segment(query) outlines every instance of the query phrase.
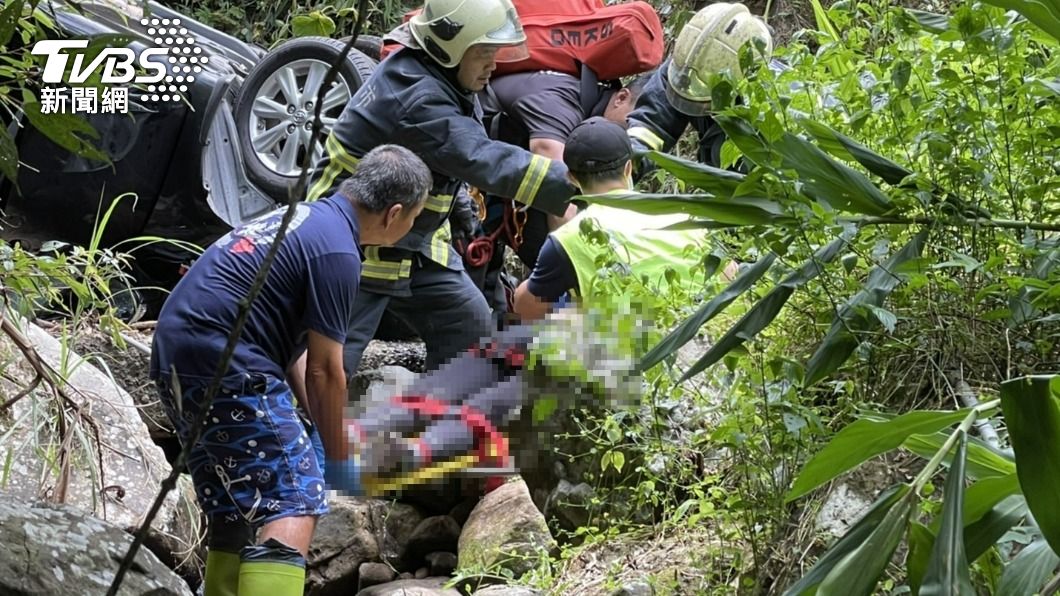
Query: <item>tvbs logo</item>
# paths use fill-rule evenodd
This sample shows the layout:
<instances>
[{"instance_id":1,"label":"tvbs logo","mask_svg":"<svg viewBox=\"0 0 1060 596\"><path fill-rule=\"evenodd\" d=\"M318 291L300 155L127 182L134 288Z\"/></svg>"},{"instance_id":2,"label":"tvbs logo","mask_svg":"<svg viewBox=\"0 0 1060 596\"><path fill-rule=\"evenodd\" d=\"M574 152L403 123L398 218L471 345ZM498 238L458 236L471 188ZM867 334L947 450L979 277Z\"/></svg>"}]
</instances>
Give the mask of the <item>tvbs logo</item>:
<instances>
[{"instance_id":1,"label":"tvbs logo","mask_svg":"<svg viewBox=\"0 0 1060 596\"><path fill-rule=\"evenodd\" d=\"M93 54L87 52L90 40L41 40L32 47L32 54L44 56L44 67L41 76L43 83L41 98L42 109L45 113L66 112L67 102L74 111L95 112L97 89L92 85L84 86L94 74L99 73L99 83L116 87L103 89L103 112L127 111L128 85L139 87L141 101L161 102L179 101L208 60L187 28L180 26L180 19L146 18L140 20L143 30L157 45L138 51L125 47L106 47Z\"/></svg>"},{"instance_id":2,"label":"tvbs logo","mask_svg":"<svg viewBox=\"0 0 1060 596\"><path fill-rule=\"evenodd\" d=\"M105 84L126 84L130 83L151 84L163 81L167 73L166 62L169 52L169 48L147 48L138 54L129 48L105 48L97 56L87 63L83 54L69 54L70 50L85 50L89 44L89 40L43 40L36 43L32 49L33 54L47 56L41 78L45 84L84 84L94 72L101 71L100 81ZM64 77L69 66L70 77ZM142 74L138 74L138 70L143 70Z\"/></svg>"}]
</instances>

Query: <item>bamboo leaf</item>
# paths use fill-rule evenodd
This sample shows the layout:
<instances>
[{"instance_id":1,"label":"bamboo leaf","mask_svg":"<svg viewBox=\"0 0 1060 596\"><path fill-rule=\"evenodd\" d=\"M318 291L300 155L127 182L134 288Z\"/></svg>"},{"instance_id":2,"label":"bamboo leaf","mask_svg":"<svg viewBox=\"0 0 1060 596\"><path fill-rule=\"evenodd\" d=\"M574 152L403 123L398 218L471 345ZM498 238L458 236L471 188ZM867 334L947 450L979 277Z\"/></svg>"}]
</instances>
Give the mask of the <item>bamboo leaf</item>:
<instances>
[{"instance_id":1,"label":"bamboo leaf","mask_svg":"<svg viewBox=\"0 0 1060 596\"><path fill-rule=\"evenodd\" d=\"M722 198L731 198L735 193L737 188L745 182L746 176L742 173L716 168L708 165L655 151L651 151L645 155L662 168L672 174L683 182Z\"/></svg>"},{"instance_id":2,"label":"bamboo leaf","mask_svg":"<svg viewBox=\"0 0 1060 596\"><path fill-rule=\"evenodd\" d=\"M853 160L857 162L889 184L897 186L913 172L890 160L870 150L865 146L821 123L808 119L801 119L800 123L807 132L813 136L820 146L830 153L841 158Z\"/></svg>"},{"instance_id":3,"label":"bamboo leaf","mask_svg":"<svg viewBox=\"0 0 1060 596\"><path fill-rule=\"evenodd\" d=\"M705 194L691 195L644 194L631 192L627 194L612 193L601 195L587 195L579 197L589 202L653 215L664 214L684 213L696 218L705 218L721 223L735 225L762 225L795 223L793 219L779 203L761 198L744 197L721 199Z\"/></svg>"},{"instance_id":4,"label":"bamboo leaf","mask_svg":"<svg viewBox=\"0 0 1060 596\"><path fill-rule=\"evenodd\" d=\"M907 576L913 595L918 593L929 564L935 539L935 533L925 525L914 521L909 524L907 539L909 550L906 561Z\"/></svg>"},{"instance_id":5,"label":"bamboo leaf","mask_svg":"<svg viewBox=\"0 0 1060 596\"><path fill-rule=\"evenodd\" d=\"M923 28L928 31L936 34L946 32L951 28L949 16L915 9L906 9L907 12L912 15Z\"/></svg>"},{"instance_id":6,"label":"bamboo leaf","mask_svg":"<svg viewBox=\"0 0 1060 596\"><path fill-rule=\"evenodd\" d=\"M905 276L896 272L899 266L921 255L929 231L923 230L882 265L877 265L870 274L864 288L847 301L834 320L829 330L808 363L804 385L811 386L836 370L849 358L858 345L857 334L868 330L875 326L875 317L870 318L863 306L881 307L886 298Z\"/></svg>"},{"instance_id":7,"label":"bamboo leaf","mask_svg":"<svg viewBox=\"0 0 1060 596\"><path fill-rule=\"evenodd\" d=\"M976 480L1013 475L1015 479L1016 465L1014 461L994 451L979 439L970 436L968 443L967 473L969 477ZM916 435L909 437L901 446L927 460L931 459L942 446L948 436L944 433L935 433L930 435ZM949 456L942 461L948 466L953 457Z\"/></svg>"},{"instance_id":8,"label":"bamboo leaf","mask_svg":"<svg viewBox=\"0 0 1060 596\"><path fill-rule=\"evenodd\" d=\"M811 259L777 285L761 300L751 307L745 315L694 364L683 375L681 381L687 380L720 360L729 352L755 336L775 319L786 302L795 290L819 275L824 265L832 261L848 243L853 233L848 231L817 251Z\"/></svg>"},{"instance_id":9,"label":"bamboo leaf","mask_svg":"<svg viewBox=\"0 0 1060 596\"><path fill-rule=\"evenodd\" d=\"M974 594L964 544L963 503L965 487L966 433L959 429L956 452L945 483L941 528L936 538L926 573L919 592L920 596L932 596L958 594Z\"/></svg>"},{"instance_id":10,"label":"bamboo leaf","mask_svg":"<svg viewBox=\"0 0 1060 596\"><path fill-rule=\"evenodd\" d=\"M784 592L784 596L800 596L814 593L816 588L827 576L837 563L865 542L896 503L910 492L910 486L903 484L890 487L879 495L867 512L838 540L819 558L815 564L799 581Z\"/></svg>"},{"instance_id":11,"label":"bamboo leaf","mask_svg":"<svg viewBox=\"0 0 1060 596\"><path fill-rule=\"evenodd\" d=\"M1060 559L1046 541L1039 538L1028 545L1004 568L997 592L997 596L1022 596L1038 593L1060 563Z\"/></svg>"},{"instance_id":12,"label":"bamboo leaf","mask_svg":"<svg viewBox=\"0 0 1060 596\"><path fill-rule=\"evenodd\" d=\"M869 537L852 552L844 557L831 571L821 584L817 592L817 596L868 596L873 592L880 576L891 559L905 531L912 507L914 495L910 492L906 494L893 505Z\"/></svg>"},{"instance_id":13,"label":"bamboo leaf","mask_svg":"<svg viewBox=\"0 0 1060 596\"><path fill-rule=\"evenodd\" d=\"M1012 494L1005 498L979 519L965 526L964 533L964 539L967 556L969 561L975 561L992 547L1002 536L1019 523L1027 516L1028 511L1024 497L1018 494ZM966 521L968 516L966 511Z\"/></svg>"},{"instance_id":14,"label":"bamboo leaf","mask_svg":"<svg viewBox=\"0 0 1060 596\"><path fill-rule=\"evenodd\" d=\"M75 114L54 113L42 114L41 105L31 93L24 91L24 97L23 110L32 125L54 143L67 150L78 155L105 162L110 162L109 157L87 139L99 139L99 133L86 120Z\"/></svg>"},{"instance_id":15,"label":"bamboo leaf","mask_svg":"<svg viewBox=\"0 0 1060 596\"><path fill-rule=\"evenodd\" d=\"M696 335L701 327L726 308L730 303L749 289L766 273L775 261L777 255L769 254L743 271L720 293L704 305L692 316L684 321L648 353L644 357L638 367L642 371L648 370L674 353Z\"/></svg>"},{"instance_id":16,"label":"bamboo leaf","mask_svg":"<svg viewBox=\"0 0 1060 596\"><path fill-rule=\"evenodd\" d=\"M1060 509L1057 505L1057 497L1060 493L1060 375L1024 377L1003 382L1001 388L1001 405L1017 464L1017 474L1028 506L1046 539L1056 552L1060 547Z\"/></svg>"},{"instance_id":17,"label":"bamboo leaf","mask_svg":"<svg viewBox=\"0 0 1060 596\"><path fill-rule=\"evenodd\" d=\"M913 411L888 420L860 419L845 427L819 452L805 465L786 497L788 502L798 498L871 458L900 446L911 435L937 432L961 421L969 414L968 410L953 411Z\"/></svg>"},{"instance_id":18,"label":"bamboo leaf","mask_svg":"<svg viewBox=\"0 0 1060 596\"><path fill-rule=\"evenodd\" d=\"M1003 9L1016 11L1028 20L1060 42L1060 4L1053 0L984 0L989 4Z\"/></svg>"}]
</instances>

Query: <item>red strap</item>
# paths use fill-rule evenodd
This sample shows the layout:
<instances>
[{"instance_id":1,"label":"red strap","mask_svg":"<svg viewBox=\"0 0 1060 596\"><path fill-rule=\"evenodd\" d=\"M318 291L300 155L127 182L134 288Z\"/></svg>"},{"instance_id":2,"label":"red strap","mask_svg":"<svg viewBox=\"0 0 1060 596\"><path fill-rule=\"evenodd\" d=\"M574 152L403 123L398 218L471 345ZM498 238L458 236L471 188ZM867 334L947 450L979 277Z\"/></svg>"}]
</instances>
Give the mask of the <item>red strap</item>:
<instances>
[{"instance_id":1,"label":"red strap","mask_svg":"<svg viewBox=\"0 0 1060 596\"><path fill-rule=\"evenodd\" d=\"M452 405L440 400L421 395L400 395L394 397L392 401L395 405L402 406L411 411L423 414L430 417L441 417L451 412Z\"/></svg>"},{"instance_id":2,"label":"red strap","mask_svg":"<svg viewBox=\"0 0 1060 596\"><path fill-rule=\"evenodd\" d=\"M478 457L481 463L493 459L501 465L508 460L508 445L506 439L487 418L484 414L464 404L460 410L460 417L471 429L477 445ZM497 453L491 457L489 448L492 445Z\"/></svg>"}]
</instances>

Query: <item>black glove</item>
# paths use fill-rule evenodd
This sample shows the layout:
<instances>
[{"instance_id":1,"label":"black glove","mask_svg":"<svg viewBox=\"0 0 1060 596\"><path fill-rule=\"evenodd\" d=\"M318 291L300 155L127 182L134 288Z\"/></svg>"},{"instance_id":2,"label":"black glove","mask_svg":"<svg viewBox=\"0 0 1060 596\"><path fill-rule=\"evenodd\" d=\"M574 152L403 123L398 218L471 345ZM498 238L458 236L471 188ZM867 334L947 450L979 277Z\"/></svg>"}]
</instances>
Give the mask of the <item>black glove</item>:
<instances>
[{"instance_id":1,"label":"black glove","mask_svg":"<svg viewBox=\"0 0 1060 596\"><path fill-rule=\"evenodd\" d=\"M479 225L478 204L468 191L466 185L461 185L454 196L453 205L449 218L453 242L460 241L465 247L475 236Z\"/></svg>"}]
</instances>

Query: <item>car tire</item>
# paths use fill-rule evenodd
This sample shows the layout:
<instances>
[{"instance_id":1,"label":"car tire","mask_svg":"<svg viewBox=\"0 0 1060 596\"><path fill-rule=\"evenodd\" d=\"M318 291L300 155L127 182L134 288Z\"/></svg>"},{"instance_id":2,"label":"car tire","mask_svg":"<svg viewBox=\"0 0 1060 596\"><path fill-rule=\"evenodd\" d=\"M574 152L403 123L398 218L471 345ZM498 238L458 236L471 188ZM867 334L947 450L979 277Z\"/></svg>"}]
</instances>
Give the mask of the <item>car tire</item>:
<instances>
[{"instance_id":1,"label":"car tire","mask_svg":"<svg viewBox=\"0 0 1060 596\"><path fill-rule=\"evenodd\" d=\"M315 101L324 75L346 45L338 40L321 37L302 37L290 40L266 54L243 81L235 111L237 131L248 178L275 200L286 203L289 188L294 185L308 154L307 148ZM324 127L310 158L315 162L322 156L324 140L348 101L370 76L376 65L372 60L355 49L351 49L338 72L338 76L326 96L321 116Z\"/></svg>"},{"instance_id":2,"label":"car tire","mask_svg":"<svg viewBox=\"0 0 1060 596\"><path fill-rule=\"evenodd\" d=\"M360 34L354 43L354 48L378 63L380 59L383 43L382 37L371 35ZM344 44L348 43L351 36L347 36L339 39Z\"/></svg>"}]
</instances>

